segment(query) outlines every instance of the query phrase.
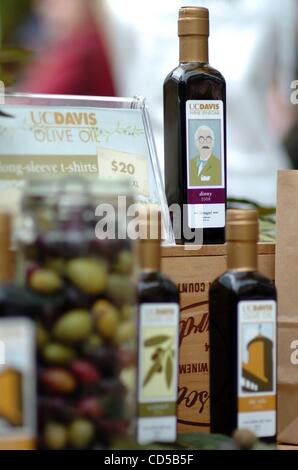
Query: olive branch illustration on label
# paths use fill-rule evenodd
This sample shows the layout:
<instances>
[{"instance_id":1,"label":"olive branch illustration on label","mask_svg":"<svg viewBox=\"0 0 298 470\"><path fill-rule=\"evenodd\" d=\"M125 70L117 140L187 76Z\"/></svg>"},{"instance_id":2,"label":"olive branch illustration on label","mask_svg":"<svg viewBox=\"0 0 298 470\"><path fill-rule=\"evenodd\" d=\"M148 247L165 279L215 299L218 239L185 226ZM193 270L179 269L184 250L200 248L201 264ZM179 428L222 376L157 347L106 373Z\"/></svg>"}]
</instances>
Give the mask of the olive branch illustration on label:
<instances>
[{"instance_id":1,"label":"olive branch illustration on label","mask_svg":"<svg viewBox=\"0 0 298 470\"><path fill-rule=\"evenodd\" d=\"M143 383L144 388L157 373L164 371L164 375L167 387L170 388L172 384L173 378L173 360L175 356L173 346L173 340L170 336L164 335L160 335L147 338L144 342L144 347L147 348L157 346L151 356L151 361L152 363L146 374Z\"/></svg>"}]
</instances>

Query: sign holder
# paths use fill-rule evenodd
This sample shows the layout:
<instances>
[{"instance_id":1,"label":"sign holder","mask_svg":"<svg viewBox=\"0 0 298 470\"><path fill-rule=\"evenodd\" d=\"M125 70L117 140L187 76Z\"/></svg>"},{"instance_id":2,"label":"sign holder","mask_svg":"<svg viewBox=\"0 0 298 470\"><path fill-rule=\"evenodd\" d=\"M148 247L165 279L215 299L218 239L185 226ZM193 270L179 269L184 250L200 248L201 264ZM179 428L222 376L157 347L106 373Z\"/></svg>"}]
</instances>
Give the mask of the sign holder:
<instances>
[{"instance_id":1,"label":"sign holder","mask_svg":"<svg viewBox=\"0 0 298 470\"><path fill-rule=\"evenodd\" d=\"M144 97L120 98L12 93L5 95L1 110L5 115L0 116L0 189L22 188L27 179L74 176L95 176L102 180L113 181L126 180L135 197L136 201L143 204L157 206L161 209L164 231L164 238L167 245L175 243L160 169L148 110Z\"/></svg>"}]
</instances>

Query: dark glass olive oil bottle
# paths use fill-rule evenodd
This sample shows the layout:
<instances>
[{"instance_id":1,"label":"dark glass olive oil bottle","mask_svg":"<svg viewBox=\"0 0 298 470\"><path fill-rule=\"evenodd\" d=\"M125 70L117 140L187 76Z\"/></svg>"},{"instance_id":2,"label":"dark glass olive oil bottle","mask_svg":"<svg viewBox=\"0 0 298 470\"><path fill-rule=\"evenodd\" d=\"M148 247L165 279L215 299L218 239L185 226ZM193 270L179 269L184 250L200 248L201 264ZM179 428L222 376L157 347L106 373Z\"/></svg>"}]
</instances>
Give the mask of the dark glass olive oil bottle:
<instances>
[{"instance_id":1,"label":"dark glass olive oil bottle","mask_svg":"<svg viewBox=\"0 0 298 470\"><path fill-rule=\"evenodd\" d=\"M210 381L211 411L211 432L231 435L236 428L250 429L257 437L267 441L274 441L276 437L276 348L276 290L273 282L262 275L257 270L258 213L253 210L228 210L227 217L228 270L212 283L210 290Z\"/></svg>"},{"instance_id":2,"label":"dark glass olive oil bottle","mask_svg":"<svg viewBox=\"0 0 298 470\"><path fill-rule=\"evenodd\" d=\"M178 242L195 239L206 244L225 243L226 176L226 87L224 77L208 64L209 10L205 8L195 7L182 7L179 11L178 32L180 43L180 64L166 78L164 84L164 140L166 192L169 206L177 203L184 212L184 221L181 225L180 233L174 233Z\"/></svg>"},{"instance_id":3,"label":"dark glass olive oil bottle","mask_svg":"<svg viewBox=\"0 0 298 470\"><path fill-rule=\"evenodd\" d=\"M175 442L177 434L177 417L178 365L178 346L179 324L179 291L175 284L161 272L161 256L160 215L151 212L147 219L147 238L140 239L140 264L141 272L138 285L139 319L138 399L138 414L137 435L139 443L162 442ZM157 234L155 238L151 237L152 233Z\"/></svg>"}]
</instances>

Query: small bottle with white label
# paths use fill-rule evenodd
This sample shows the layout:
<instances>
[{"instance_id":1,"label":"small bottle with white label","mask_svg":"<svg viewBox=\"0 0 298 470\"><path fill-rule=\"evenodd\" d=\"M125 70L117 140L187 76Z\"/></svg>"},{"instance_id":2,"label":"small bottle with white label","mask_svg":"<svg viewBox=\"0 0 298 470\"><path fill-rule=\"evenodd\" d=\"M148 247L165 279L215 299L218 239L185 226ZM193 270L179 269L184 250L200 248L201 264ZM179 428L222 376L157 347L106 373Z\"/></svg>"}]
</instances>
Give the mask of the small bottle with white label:
<instances>
[{"instance_id":1,"label":"small bottle with white label","mask_svg":"<svg viewBox=\"0 0 298 470\"><path fill-rule=\"evenodd\" d=\"M236 428L249 429L260 439L270 442L276 440L276 348L276 317L277 313L276 302L277 296L274 283L258 272L257 267L258 215L256 210L228 210L227 215L227 228L228 270L213 282L210 289L209 299L210 309L210 364L211 432L231 435Z\"/></svg>"},{"instance_id":2,"label":"small bottle with white label","mask_svg":"<svg viewBox=\"0 0 298 470\"><path fill-rule=\"evenodd\" d=\"M35 325L28 314L28 309L25 305L25 296L23 291L11 283L13 275L12 260L10 252L11 226L11 219L9 214L0 212L0 344L0 450L34 450L36 445L36 377L35 354Z\"/></svg>"},{"instance_id":3,"label":"small bottle with white label","mask_svg":"<svg viewBox=\"0 0 298 470\"><path fill-rule=\"evenodd\" d=\"M138 390L138 405L137 438L139 443L144 444L155 442L175 442L177 435L177 409L178 371L178 355L179 316L180 312L179 303L179 291L173 282L160 272L161 262L160 214L152 212L148 218L148 238L140 239L140 261L141 273L138 285L139 317ZM157 235L154 239L152 234Z\"/></svg>"},{"instance_id":4,"label":"small bottle with white label","mask_svg":"<svg viewBox=\"0 0 298 470\"><path fill-rule=\"evenodd\" d=\"M178 29L179 41L179 65L166 78L164 84L164 141L166 193L169 207L177 203L183 212L184 217L181 221L181 233L174 233L178 242L194 241L205 244L225 243L226 177L226 83L221 73L210 66L208 60L209 9L198 7L182 7L179 11Z\"/></svg>"}]
</instances>

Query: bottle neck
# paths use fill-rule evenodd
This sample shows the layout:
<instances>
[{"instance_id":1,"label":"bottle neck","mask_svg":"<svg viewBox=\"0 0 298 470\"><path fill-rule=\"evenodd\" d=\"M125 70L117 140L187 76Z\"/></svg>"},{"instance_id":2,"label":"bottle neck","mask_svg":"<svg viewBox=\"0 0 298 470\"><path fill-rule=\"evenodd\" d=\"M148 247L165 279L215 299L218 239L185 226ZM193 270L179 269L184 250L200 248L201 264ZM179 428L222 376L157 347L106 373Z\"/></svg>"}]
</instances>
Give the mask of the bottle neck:
<instances>
[{"instance_id":1,"label":"bottle neck","mask_svg":"<svg viewBox=\"0 0 298 470\"><path fill-rule=\"evenodd\" d=\"M228 241L227 246L227 251L228 261L227 259L228 270L254 271L256 271L258 267L257 252L257 245L256 241L249 240L251 241Z\"/></svg>"},{"instance_id":2,"label":"bottle neck","mask_svg":"<svg viewBox=\"0 0 298 470\"><path fill-rule=\"evenodd\" d=\"M147 239L149 240L140 240L140 268L142 272L159 272L161 268L161 251L160 240L153 240Z\"/></svg>"},{"instance_id":3,"label":"bottle neck","mask_svg":"<svg viewBox=\"0 0 298 470\"><path fill-rule=\"evenodd\" d=\"M13 260L12 255L10 251L10 224L7 220L7 226L1 227L0 236L0 283L3 283L11 281L13 277Z\"/></svg>"},{"instance_id":4,"label":"bottle neck","mask_svg":"<svg viewBox=\"0 0 298 470\"><path fill-rule=\"evenodd\" d=\"M13 278L13 274L12 263L13 265L12 256L9 250L1 253L1 257L0 266L1 264L0 271L0 283L10 282Z\"/></svg>"},{"instance_id":5,"label":"bottle neck","mask_svg":"<svg viewBox=\"0 0 298 470\"><path fill-rule=\"evenodd\" d=\"M179 59L180 63L197 62L208 63L209 59L208 44L208 36L202 35L186 35L184 36L180 36L179 43Z\"/></svg>"}]
</instances>

